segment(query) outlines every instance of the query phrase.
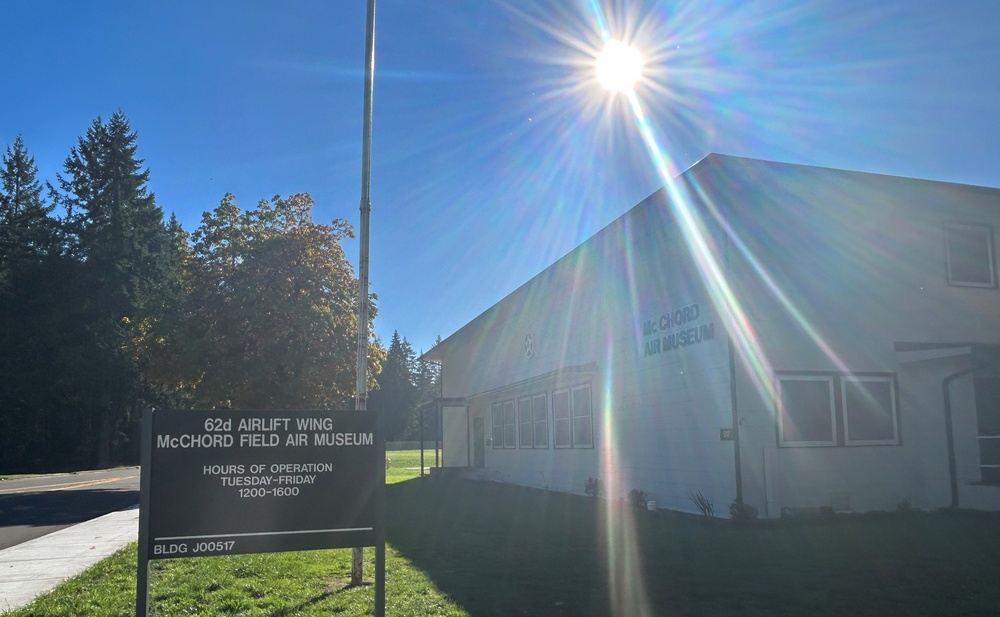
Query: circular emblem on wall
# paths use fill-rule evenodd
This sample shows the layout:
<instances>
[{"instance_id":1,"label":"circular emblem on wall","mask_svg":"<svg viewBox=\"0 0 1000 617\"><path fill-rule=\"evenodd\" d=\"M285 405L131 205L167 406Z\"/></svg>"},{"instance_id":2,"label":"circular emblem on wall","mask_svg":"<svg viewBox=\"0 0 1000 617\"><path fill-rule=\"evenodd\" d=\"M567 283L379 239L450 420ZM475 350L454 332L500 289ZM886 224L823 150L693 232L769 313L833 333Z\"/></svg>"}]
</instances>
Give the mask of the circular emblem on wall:
<instances>
[{"instance_id":1,"label":"circular emblem on wall","mask_svg":"<svg viewBox=\"0 0 1000 617\"><path fill-rule=\"evenodd\" d=\"M524 352L526 356L530 358L533 354L534 342L532 334L528 333L525 337L524 342Z\"/></svg>"}]
</instances>

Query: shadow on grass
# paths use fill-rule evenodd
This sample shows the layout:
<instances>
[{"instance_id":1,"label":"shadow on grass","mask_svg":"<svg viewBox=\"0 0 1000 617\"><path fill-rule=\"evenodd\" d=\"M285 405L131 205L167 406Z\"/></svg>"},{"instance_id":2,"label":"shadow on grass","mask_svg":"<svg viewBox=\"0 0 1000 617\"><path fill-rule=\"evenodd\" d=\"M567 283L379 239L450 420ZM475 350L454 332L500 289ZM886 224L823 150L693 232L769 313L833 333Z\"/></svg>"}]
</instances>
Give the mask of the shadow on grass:
<instances>
[{"instance_id":1,"label":"shadow on grass","mask_svg":"<svg viewBox=\"0 0 1000 617\"><path fill-rule=\"evenodd\" d=\"M293 607L285 607L275 610L268 614L268 617L291 617L299 615L308 607L318 604L339 593L360 587L366 587L372 583L363 583L359 585L353 585L348 583L336 589L328 590L307 600Z\"/></svg>"},{"instance_id":2,"label":"shadow on grass","mask_svg":"<svg viewBox=\"0 0 1000 617\"><path fill-rule=\"evenodd\" d=\"M492 615L822 615L995 615L1000 602L1000 563L994 547L1000 546L1000 515L968 512L896 513L845 516L827 520L760 523L738 529L723 520L650 513L583 497L493 483L466 481L430 481L425 479L408 481L387 487L387 540L473 617Z\"/></svg>"},{"instance_id":3,"label":"shadow on grass","mask_svg":"<svg viewBox=\"0 0 1000 617\"><path fill-rule=\"evenodd\" d=\"M286 607L275 610L268 614L268 617L292 617L300 614L307 607L320 603L336 593L335 591L329 591L312 598L293 607Z\"/></svg>"},{"instance_id":4,"label":"shadow on grass","mask_svg":"<svg viewBox=\"0 0 1000 617\"><path fill-rule=\"evenodd\" d=\"M462 481L433 481L417 479L387 487L387 540L403 555L431 577L437 586L472 615L606 615L608 606L605 566L599 556L597 534L598 515L593 501L580 497L504 485Z\"/></svg>"}]
</instances>

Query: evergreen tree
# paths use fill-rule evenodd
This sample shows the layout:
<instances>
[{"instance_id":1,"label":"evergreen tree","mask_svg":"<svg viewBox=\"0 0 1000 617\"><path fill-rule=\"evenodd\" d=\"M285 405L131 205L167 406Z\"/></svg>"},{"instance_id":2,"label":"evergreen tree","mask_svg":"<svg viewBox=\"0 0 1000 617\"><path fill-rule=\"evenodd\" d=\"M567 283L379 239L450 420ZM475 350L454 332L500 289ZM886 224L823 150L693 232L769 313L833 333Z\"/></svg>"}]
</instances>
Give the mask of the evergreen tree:
<instances>
[{"instance_id":1,"label":"evergreen tree","mask_svg":"<svg viewBox=\"0 0 1000 617\"><path fill-rule=\"evenodd\" d=\"M417 381L415 354L410 343L399 335L398 331L394 331L378 380L378 387L372 391L369 406L383 414L386 440L393 441L407 439L416 427L416 408L419 393Z\"/></svg>"},{"instance_id":2,"label":"evergreen tree","mask_svg":"<svg viewBox=\"0 0 1000 617\"><path fill-rule=\"evenodd\" d=\"M35 262L54 249L54 224L49 214L54 207L45 203L41 196L42 187L37 178L37 166L25 148L22 137L18 135L12 147L7 145L0 170L0 246L0 283L9 279L16 264L29 260Z\"/></svg>"},{"instance_id":3,"label":"evergreen tree","mask_svg":"<svg viewBox=\"0 0 1000 617\"><path fill-rule=\"evenodd\" d=\"M15 469L20 465L29 465L37 458L44 457L44 449L37 447L46 441L48 399L54 391L51 364L62 330L49 323L52 312L58 310L61 303L50 298L48 283L61 277L52 268L51 254L57 246L56 227L48 215L52 208L43 201L34 162L19 135L12 146L7 146L0 170L0 405L4 418L4 430L0 432L0 464L6 469Z\"/></svg>"},{"instance_id":4,"label":"evergreen tree","mask_svg":"<svg viewBox=\"0 0 1000 617\"><path fill-rule=\"evenodd\" d=\"M422 351L417 364L417 386L418 392L417 401L418 405L428 402L440 397L440 364L423 359ZM411 431L410 438L422 441L433 438L433 431L431 427L437 419L431 416L425 417L424 428L424 433L420 434L419 415L416 419L416 425ZM442 339L440 335L435 339L435 346L441 343Z\"/></svg>"},{"instance_id":5,"label":"evergreen tree","mask_svg":"<svg viewBox=\"0 0 1000 617\"><path fill-rule=\"evenodd\" d=\"M171 239L153 195L146 188L150 173L137 156L137 136L122 112L115 112L106 124L98 116L64 162L64 174L57 177L62 193L56 196L66 209L65 224L68 250L80 265L74 292L88 334L75 351L87 360L75 376L80 393L80 404L89 422L80 437L83 451L96 453L96 465L103 467L110 463L114 448L124 445L137 428L145 389L140 372L139 353L146 325L161 315L168 304L165 283L168 274Z\"/></svg>"}]
</instances>

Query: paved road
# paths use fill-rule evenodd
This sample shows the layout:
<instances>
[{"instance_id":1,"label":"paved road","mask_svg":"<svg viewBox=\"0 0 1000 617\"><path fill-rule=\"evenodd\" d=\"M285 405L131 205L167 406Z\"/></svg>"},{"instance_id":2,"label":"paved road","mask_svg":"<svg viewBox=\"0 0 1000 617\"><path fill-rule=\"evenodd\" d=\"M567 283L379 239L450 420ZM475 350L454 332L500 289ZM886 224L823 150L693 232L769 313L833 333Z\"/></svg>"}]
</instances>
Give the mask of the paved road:
<instances>
[{"instance_id":1,"label":"paved road","mask_svg":"<svg viewBox=\"0 0 1000 617\"><path fill-rule=\"evenodd\" d=\"M87 520L137 504L139 500L139 469L134 467L42 476L0 481L0 550Z\"/></svg>"}]
</instances>

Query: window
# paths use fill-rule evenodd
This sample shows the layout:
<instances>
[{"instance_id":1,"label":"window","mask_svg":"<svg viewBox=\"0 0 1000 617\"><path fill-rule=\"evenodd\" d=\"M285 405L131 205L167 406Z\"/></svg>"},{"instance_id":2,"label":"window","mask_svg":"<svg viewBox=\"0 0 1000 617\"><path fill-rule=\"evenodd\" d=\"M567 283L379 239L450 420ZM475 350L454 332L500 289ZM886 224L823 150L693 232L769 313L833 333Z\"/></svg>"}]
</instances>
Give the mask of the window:
<instances>
[{"instance_id":1,"label":"window","mask_svg":"<svg viewBox=\"0 0 1000 617\"><path fill-rule=\"evenodd\" d=\"M515 412L513 400L503 401L504 448L515 448Z\"/></svg>"},{"instance_id":2,"label":"window","mask_svg":"<svg viewBox=\"0 0 1000 617\"><path fill-rule=\"evenodd\" d=\"M499 402L492 403L493 449L510 448L516 448L515 435L515 421L514 400Z\"/></svg>"},{"instance_id":3,"label":"window","mask_svg":"<svg viewBox=\"0 0 1000 617\"><path fill-rule=\"evenodd\" d=\"M891 375L877 374L778 374L777 378L778 428L779 445L786 447L813 446L844 446L899 445L899 434L895 379Z\"/></svg>"},{"instance_id":4,"label":"window","mask_svg":"<svg viewBox=\"0 0 1000 617\"><path fill-rule=\"evenodd\" d=\"M590 384L554 391L552 397L554 441L555 448L593 448L593 417Z\"/></svg>"},{"instance_id":5,"label":"window","mask_svg":"<svg viewBox=\"0 0 1000 617\"><path fill-rule=\"evenodd\" d=\"M963 224L946 224L945 229L945 241L948 283L954 285L984 287L996 287L995 259L992 227L985 225Z\"/></svg>"},{"instance_id":6,"label":"window","mask_svg":"<svg viewBox=\"0 0 1000 617\"><path fill-rule=\"evenodd\" d=\"M822 376L798 376L786 375L778 378L780 430L781 445L815 446L836 445L834 388L832 377Z\"/></svg>"},{"instance_id":7,"label":"window","mask_svg":"<svg viewBox=\"0 0 1000 617\"><path fill-rule=\"evenodd\" d=\"M572 398L573 418L572 422L573 428L573 447L593 447L593 429L590 385L573 388Z\"/></svg>"},{"instance_id":8,"label":"window","mask_svg":"<svg viewBox=\"0 0 1000 617\"><path fill-rule=\"evenodd\" d=\"M892 380L885 377L846 377L841 379L842 397L844 411L845 445L891 445L897 442L895 391Z\"/></svg>"},{"instance_id":9,"label":"window","mask_svg":"<svg viewBox=\"0 0 1000 617\"><path fill-rule=\"evenodd\" d=\"M548 448L549 443L548 434L548 421L547 398L546 394L538 394L533 396L532 400L532 404L534 419L534 448Z\"/></svg>"},{"instance_id":10,"label":"window","mask_svg":"<svg viewBox=\"0 0 1000 617\"><path fill-rule=\"evenodd\" d=\"M554 444L555 448L567 448L572 447L571 436L570 403L570 395L569 390L559 390L554 392L552 396L553 418Z\"/></svg>"},{"instance_id":11,"label":"window","mask_svg":"<svg viewBox=\"0 0 1000 617\"><path fill-rule=\"evenodd\" d=\"M519 427L520 439L519 444L521 448L534 448L533 437L533 416L530 397L520 397L518 401Z\"/></svg>"},{"instance_id":12,"label":"window","mask_svg":"<svg viewBox=\"0 0 1000 617\"><path fill-rule=\"evenodd\" d=\"M503 448L503 423L502 404L498 402L494 402L492 405L492 436L492 444L494 449Z\"/></svg>"},{"instance_id":13,"label":"window","mask_svg":"<svg viewBox=\"0 0 1000 617\"><path fill-rule=\"evenodd\" d=\"M518 406L520 439L519 443L521 448L548 448L547 394L535 394L535 395L518 398Z\"/></svg>"}]
</instances>

